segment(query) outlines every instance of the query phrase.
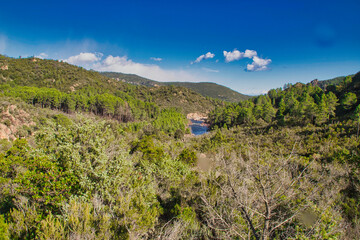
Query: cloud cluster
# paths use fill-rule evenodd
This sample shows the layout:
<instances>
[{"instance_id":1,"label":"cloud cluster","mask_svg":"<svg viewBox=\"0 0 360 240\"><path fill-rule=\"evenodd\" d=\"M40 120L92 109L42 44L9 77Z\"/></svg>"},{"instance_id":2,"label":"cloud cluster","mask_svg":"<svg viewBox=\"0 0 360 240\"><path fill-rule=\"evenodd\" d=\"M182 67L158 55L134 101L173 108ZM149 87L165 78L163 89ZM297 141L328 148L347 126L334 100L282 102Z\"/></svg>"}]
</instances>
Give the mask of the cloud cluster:
<instances>
[{"instance_id":1,"label":"cloud cluster","mask_svg":"<svg viewBox=\"0 0 360 240\"><path fill-rule=\"evenodd\" d=\"M257 52L254 50L250 50L248 49L244 51L246 52L242 52L236 49L233 49L235 50L228 52L223 50L223 54L225 58L225 62L230 62L246 58L252 59L253 61L252 63L247 65L247 71L260 71L269 70L268 65L272 62L271 59L263 59L257 56Z\"/></svg>"},{"instance_id":2,"label":"cloud cluster","mask_svg":"<svg viewBox=\"0 0 360 240\"><path fill-rule=\"evenodd\" d=\"M227 62L229 62L241 59L243 55L241 52L235 49L235 50L229 52L225 51L223 51L223 55L224 55L226 63Z\"/></svg>"},{"instance_id":3,"label":"cloud cluster","mask_svg":"<svg viewBox=\"0 0 360 240\"><path fill-rule=\"evenodd\" d=\"M66 59L63 61L71 64L78 65L90 64L98 61L102 58L103 54L101 53L95 53L83 52L77 55L73 56L72 56L67 59Z\"/></svg>"},{"instance_id":4,"label":"cloud cluster","mask_svg":"<svg viewBox=\"0 0 360 240\"><path fill-rule=\"evenodd\" d=\"M130 59L126 56L115 56L109 55L103 59L103 53L95 53L83 52L78 55L72 56L63 61L73 64L85 67L99 71L108 71L125 73L130 74L136 74L140 76L159 81L188 81L193 82L206 81L206 79L202 79L193 75L186 71L180 70L166 70L162 68L155 64L144 64L136 62Z\"/></svg>"},{"instance_id":5,"label":"cloud cluster","mask_svg":"<svg viewBox=\"0 0 360 240\"><path fill-rule=\"evenodd\" d=\"M259 56L255 56L253 57L253 61L252 63L247 65L247 71L264 71L269 69L268 66L272 61L271 59L264 59L257 57Z\"/></svg>"},{"instance_id":6,"label":"cloud cluster","mask_svg":"<svg viewBox=\"0 0 360 240\"><path fill-rule=\"evenodd\" d=\"M247 48L243 54L245 55L242 55L246 58L254 58L252 57L257 56L257 52L254 50L248 50Z\"/></svg>"},{"instance_id":7,"label":"cloud cluster","mask_svg":"<svg viewBox=\"0 0 360 240\"><path fill-rule=\"evenodd\" d=\"M207 53L202 55L201 55L193 62L191 62L191 64L196 63L198 63L205 59L209 59L214 58L215 54L214 54L210 52Z\"/></svg>"},{"instance_id":8,"label":"cloud cluster","mask_svg":"<svg viewBox=\"0 0 360 240\"><path fill-rule=\"evenodd\" d=\"M257 56L257 52L254 50L248 50L248 49L244 52L240 52L239 50L235 49L234 50L229 52L225 51L223 51L223 54L225 58L226 63L227 62L231 62L237 60L239 60L243 58L250 58L250 59L254 57L255 56Z\"/></svg>"},{"instance_id":9,"label":"cloud cluster","mask_svg":"<svg viewBox=\"0 0 360 240\"><path fill-rule=\"evenodd\" d=\"M154 61L158 61L158 62L162 61L162 58L154 57L149 58Z\"/></svg>"}]
</instances>

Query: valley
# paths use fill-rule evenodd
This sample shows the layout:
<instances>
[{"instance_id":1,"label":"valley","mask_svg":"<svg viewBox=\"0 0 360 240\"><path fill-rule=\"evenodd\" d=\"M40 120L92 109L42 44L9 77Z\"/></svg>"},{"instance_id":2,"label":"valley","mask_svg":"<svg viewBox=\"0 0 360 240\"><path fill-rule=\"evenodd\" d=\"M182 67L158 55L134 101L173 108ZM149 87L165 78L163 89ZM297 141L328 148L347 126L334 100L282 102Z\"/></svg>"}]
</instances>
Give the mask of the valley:
<instances>
[{"instance_id":1,"label":"valley","mask_svg":"<svg viewBox=\"0 0 360 240\"><path fill-rule=\"evenodd\" d=\"M334 84L322 88L313 83L288 84L285 88L274 88L266 94L234 102L206 97L184 86L165 86L152 87L130 84L59 61L28 58L17 59L0 56L0 77L0 234L6 234L11 239L307 239L352 239L359 234L359 169L360 158L358 132L360 117L359 93L360 73L342 78Z\"/></svg>"},{"instance_id":2,"label":"valley","mask_svg":"<svg viewBox=\"0 0 360 240\"><path fill-rule=\"evenodd\" d=\"M360 239L360 0L332 1L319 0L285 1L188 1L137 0L133 1L31 1L1 1L0 14L0 240L354 240Z\"/></svg>"}]
</instances>

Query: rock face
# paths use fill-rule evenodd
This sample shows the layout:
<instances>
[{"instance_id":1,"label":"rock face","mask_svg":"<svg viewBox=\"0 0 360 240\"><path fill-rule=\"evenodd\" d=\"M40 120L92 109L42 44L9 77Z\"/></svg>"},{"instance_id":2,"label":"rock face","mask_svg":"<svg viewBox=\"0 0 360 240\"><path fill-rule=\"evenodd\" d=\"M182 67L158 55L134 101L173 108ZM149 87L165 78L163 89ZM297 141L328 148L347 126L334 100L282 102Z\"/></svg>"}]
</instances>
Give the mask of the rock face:
<instances>
[{"instance_id":1,"label":"rock face","mask_svg":"<svg viewBox=\"0 0 360 240\"><path fill-rule=\"evenodd\" d=\"M191 119L199 121L204 120L208 119L207 118L207 115L206 114L198 113L190 113L188 114L187 115L187 119Z\"/></svg>"},{"instance_id":2,"label":"rock face","mask_svg":"<svg viewBox=\"0 0 360 240\"><path fill-rule=\"evenodd\" d=\"M23 126L31 126L36 124L31 120L31 119L30 115L21 109L18 109L16 105L11 105L7 107L6 107L5 111L1 112L0 116L1 120L0 127L0 139L14 140L16 137L18 130Z\"/></svg>"},{"instance_id":3,"label":"rock face","mask_svg":"<svg viewBox=\"0 0 360 240\"><path fill-rule=\"evenodd\" d=\"M319 86L319 82L318 79L315 79L311 81L311 84L314 86Z\"/></svg>"},{"instance_id":4,"label":"rock face","mask_svg":"<svg viewBox=\"0 0 360 240\"><path fill-rule=\"evenodd\" d=\"M12 132L10 128L5 125L0 123L0 139L5 139L9 140L14 138L14 135L13 137Z\"/></svg>"},{"instance_id":5,"label":"rock face","mask_svg":"<svg viewBox=\"0 0 360 240\"><path fill-rule=\"evenodd\" d=\"M8 65L2 65L1 67L0 65L0 69L3 70L8 70Z\"/></svg>"}]
</instances>

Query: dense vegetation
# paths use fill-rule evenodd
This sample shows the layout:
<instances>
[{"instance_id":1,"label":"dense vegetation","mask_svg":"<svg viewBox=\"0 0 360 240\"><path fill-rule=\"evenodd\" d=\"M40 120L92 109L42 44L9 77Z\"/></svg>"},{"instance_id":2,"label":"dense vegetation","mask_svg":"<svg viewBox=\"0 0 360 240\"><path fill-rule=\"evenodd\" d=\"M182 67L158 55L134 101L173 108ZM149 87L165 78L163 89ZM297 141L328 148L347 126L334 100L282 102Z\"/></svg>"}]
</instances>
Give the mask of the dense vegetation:
<instances>
[{"instance_id":1,"label":"dense vegetation","mask_svg":"<svg viewBox=\"0 0 360 240\"><path fill-rule=\"evenodd\" d=\"M342 76L326 80L318 80L316 79L311 82L315 83L318 86L323 89L325 89L329 86L334 85L338 85L342 83L347 77L351 77L351 78L355 75L351 75L347 76Z\"/></svg>"},{"instance_id":2,"label":"dense vegetation","mask_svg":"<svg viewBox=\"0 0 360 240\"><path fill-rule=\"evenodd\" d=\"M89 112L93 113L97 115L110 117L123 122L127 122L135 120L151 119L158 115L159 111L157 106L153 103L145 102L133 98L125 93L117 92L113 95L108 93L98 94L94 93L90 90L83 89L82 91L65 93L53 88L24 87L20 86L10 87L10 85L0 85L1 93L5 96L19 98L25 102L37 106L60 110L69 113L76 111ZM122 98L117 96L122 96Z\"/></svg>"},{"instance_id":3,"label":"dense vegetation","mask_svg":"<svg viewBox=\"0 0 360 240\"><path fill-rule=\"evenodd\" d=\"M159 82L151 80L132 74L127 74L111 72L103 72L102 74L106 76L120 81L129 83L135 85L145 86L149 87L164 86L178 86L190 89L206 97L218 99L230 102L237 102L251 98L250 96L244 95L224 86L215 83L207 82L201 82L197 83L189 82Z\"/></svg>"},{"instance_id":4,"label":"dense vegetation","mask_svg":"<svg viewBox=\"0 0 360 240\"><path fill-rule=\"evenodd\" d=\"M141 92L150 96L152 90L142 89L134 94L125 87L105 90L90 83L73 91L64 87L45 86L28 77L29 86L20 80L10 80L8 70L0 70L0 76L7 76L0 90L0 239L356 239L360 234L360 154L358 133L360 120L360 74L346 79L339 84L322 89L316 86L300 84L290 85L285 89L273 89L268 94L235 104L227 103L220 104L208 115L213 131L198 137L186 136L187 128L181 102L177 108L159 107L155 101L147 101L139 97ZM180 95L183 88L165 87L165 91Z\"/></svg>"},{"instance_id":5,"label":"dense vegetation","mask_svg":"<svg viewBox=\"0 0 360 240\"><path fill-rule=\"evenodd\" d=\"M347 77L338 85L333 85L324 90L317 86L310 84L305 85L300 83L293 85L288 85L286 89L282 90L281 88L270 90L267 95L262 95L249 100L234 104L227 104L226 106L217 108L209 114L209 121L213 127L231 127L239 125L267 124L282 125L299 125L304 126L308 124L314 124L319 126L334 120L342 120L348 118L353 115L358 102L357 97L360 74L357 74L354 78L354 83L351 77Z\"/></svg>"},{"instance_id":6,"label":"dense vegetation","mask_svg":"<svg viewBox=\"0 0 360 240\"><path fill-rule=\"evenodd\" d=\"M0 55L0 67L7 70L0 70L0 84L8 84L12 87L17 86L22 86L44 88L54 88L62 92L66 93L81 92L81 95L88 95L91 97L97 94L112 94L124 99L133 98L148 103L152 103L162 108L169 108L174 107L180 109L185 114L192 112L196 112L207 113L217 105L221 104L221 101L202 96L188 88L171 86L167 86L155 87L150 89L144 86L137 86L123 82L122 79L115 79L107 77L95 71L90 71L60 61L52 60L45 60L34 58L16 59L7 57Z\"/></svg>"}]
</instances>

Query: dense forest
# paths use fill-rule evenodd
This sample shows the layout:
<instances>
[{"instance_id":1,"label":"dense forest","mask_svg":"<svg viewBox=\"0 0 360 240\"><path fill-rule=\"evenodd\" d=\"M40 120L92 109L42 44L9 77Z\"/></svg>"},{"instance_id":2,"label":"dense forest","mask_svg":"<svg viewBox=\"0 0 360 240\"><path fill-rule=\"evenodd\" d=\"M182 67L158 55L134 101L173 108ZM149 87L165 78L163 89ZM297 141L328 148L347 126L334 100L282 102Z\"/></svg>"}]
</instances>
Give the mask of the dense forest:
<instances>
[{"instance_id":1,"label":"dense forest","mask_svg":"<svg viewBox=\"0 0 360 240\"><path fill-rule=\"evenodd\" d=\"M300 125L313 124L320 126L334 120L343 120L348 118L355 114L354 112L358 106L357 95L359 90L360 78L360 74L357 74L353 79L349 76L337 85L331 85L325 91L316 85L298 83L294 85L288 84L283 89L279 88L270 90L268 94L255 97L249 100L217 108L211 112L209 116L212 127L231 127L239 125L257 125L261 124L288 125Z\"/></svg>"},{"instance_id":2,"label":"dense forest","mask_svg":"<svg viewBox=\"0 0 360 240\"><path fill-rule=\"evenodd\" d=\"M359 147L360 101L360 73L344 78L335 84L321 87L315 84L290 84L242 102L231 103L204 97L186 88L171 86L149 88L127 84L91 71L53 60L27 59L15 59L0 56L0 239L257 239L356 239L360 234L360 151ZM211 131L198 137L189 134L188 121L184 115L190 112L207 113Z\"/></svg>"},{"instance_id":3,"label":"dense forest","mask_svg":"<svg viewBox=\"0 0 360 240\"><path fill-rule=\"evenodd\" d=\"M65 93L72 93L72 97L82 95L81 98L90 98L96 95L109 94L119 97L129 102L141 101L155 104L161 108L178 108L178 110L185 114L192 112L196 112L207 113L216 106L222 104L221 100L202 96L190 89L184 87L170 86L158 86L150 88L142 86L125 83L119 80L107 77L95 71L89 71L79 67L71 65L65 62L53 60L45 60L31 57L31 58L16 59L0 55L0 69L7 69L5 70L0 70L0 84L6 84L12 87L25 87L52 88Z\"/></svg>"}]
</instances>

